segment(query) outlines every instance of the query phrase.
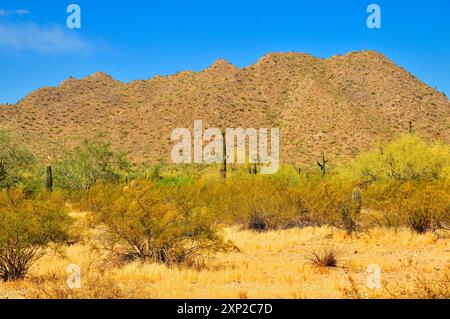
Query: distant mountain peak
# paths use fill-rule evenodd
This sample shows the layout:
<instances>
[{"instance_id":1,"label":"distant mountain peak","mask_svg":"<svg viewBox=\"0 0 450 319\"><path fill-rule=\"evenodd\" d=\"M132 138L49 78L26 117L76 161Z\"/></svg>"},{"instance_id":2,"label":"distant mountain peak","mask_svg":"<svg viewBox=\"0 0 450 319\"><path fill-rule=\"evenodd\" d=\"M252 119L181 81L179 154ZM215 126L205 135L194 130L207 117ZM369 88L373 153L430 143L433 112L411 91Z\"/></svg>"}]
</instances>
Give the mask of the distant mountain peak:
<instances>
[{"instance_id":1,"label":"distant mountain peak","mask_svg":"<svg viewBox=\"0 0 450 319\"><path fill-rule=\"evenodd\" d=\"M207 71L234 71L239 70L237 67L228 61L222 58L217 60L210 66L210 67L205 70Z\"/></svg>"},{"instance_id":2,"label":"distant mountain peak","mask_svg":"<svg viewBox=\"0 0 450 319\"><path fill-rule=\"evenodd\" d=\"M89 79L99 81L108 81L118 82L109 75L103 72L97 72L85 77L85 79Z\"/></svg>"}]
</instances>

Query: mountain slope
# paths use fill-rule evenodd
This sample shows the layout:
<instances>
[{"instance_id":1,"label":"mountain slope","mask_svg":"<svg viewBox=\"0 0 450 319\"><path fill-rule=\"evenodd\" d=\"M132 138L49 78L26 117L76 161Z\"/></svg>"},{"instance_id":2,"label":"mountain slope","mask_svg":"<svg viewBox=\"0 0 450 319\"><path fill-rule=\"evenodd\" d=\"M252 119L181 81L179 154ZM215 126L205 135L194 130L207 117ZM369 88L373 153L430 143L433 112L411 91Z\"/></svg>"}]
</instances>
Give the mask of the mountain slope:
<instances>
[{"instance_id":1,"label":"mountain slope","mask_svg":"<svg viewBox=\"0 0 450 319\"><path fill-rule=\"evenodd\" d=\"M70 77L57 87L45 87L32 93L15 105L0 105L0 124L13 130L40 155L57 157L62 145L76 145L81 136L88 136L97 131L103 131L116 148L125 149L135 161L169 160L171 145L170 136L173 129L179 127L192 128L194 119L202 119L205 127L279 127L281 131L281 155L283 161L313 163L323 150L334 162L352 156L373 146L379 139L388 140L397 134L407 132L409 121L413 121L415 131L427 140L450 142L450 102L445 96L426 85L379 53L370 50L324 59L298 53L274 53L266 55L253 65L240 69L224 60L219 60L202 72L181 72L174 75L124 83L115 80L103 73L97 73L79 80Z\"/></svg>"}]
</instances>

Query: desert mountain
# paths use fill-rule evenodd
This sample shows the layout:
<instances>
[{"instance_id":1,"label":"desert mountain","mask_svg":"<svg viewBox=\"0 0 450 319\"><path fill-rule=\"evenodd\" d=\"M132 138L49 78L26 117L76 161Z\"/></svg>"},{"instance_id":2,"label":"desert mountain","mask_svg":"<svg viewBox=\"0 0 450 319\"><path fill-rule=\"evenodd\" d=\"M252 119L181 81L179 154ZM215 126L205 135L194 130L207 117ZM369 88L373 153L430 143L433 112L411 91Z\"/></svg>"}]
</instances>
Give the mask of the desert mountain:
<instances>
[{"instance_id":1,"label":"desert mountain","mask_svg":"<svg viewBox=\"0 0 450 319\"><path fill-rule=\"evenodd\" d=\"M272 53L261 58L257 63L241 69L222 59L200 72L181 72L174 75L124 83L116 80L101 72L81 79L69 78L57 87L44 87L30 94L15 105L0 105L0 125L12 129L43 158L49 155L56 157L63 144L76 145L81 136L91 135L97 131L103 131L115 147L127 151L133 160L149 162L163 159L169 161L171 146L170 136L173 129L179 127L192 128L194 119L202 119L205 127L281 128L281 155L283 160L312 164L323 150L334 162L352 156L375 145L380 140L386 141L398 134L407 132L409 120L413 122L414 130L425 139L450 143L450 103L447 97L425 84L381 54L371 51L361 51L324 59L298 53Z\"/></svg>"}]
</instances>

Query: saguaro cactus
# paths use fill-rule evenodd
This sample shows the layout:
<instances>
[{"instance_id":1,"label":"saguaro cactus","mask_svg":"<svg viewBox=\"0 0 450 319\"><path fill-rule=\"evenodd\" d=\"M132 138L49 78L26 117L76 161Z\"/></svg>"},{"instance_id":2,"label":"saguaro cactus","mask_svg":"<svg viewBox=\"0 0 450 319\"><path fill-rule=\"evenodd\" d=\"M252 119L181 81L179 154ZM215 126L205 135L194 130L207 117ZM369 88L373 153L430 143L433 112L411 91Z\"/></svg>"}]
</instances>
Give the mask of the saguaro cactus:
<instances>
[{"instance_id":1,"label":"saguaro cactus","mask_svg":"<svg viewBox=\"0 0 450 319\"><path fill-rule=\"evenodd\" d=\"M413 122L411 121L409 121L409 134L413 134Z\"/></svg>"},{"instance_id":2,"label":"saguaro cactus","mask_svg":"<svg viewBox=\"0 0 450 319\"><path fill-rule=\"evenodd\" d=\"M227 175L227 155L226 144L226 140L224 131L222 131L223 150L223 160L222 164L221 173L223 179L226 179Z\"/></svg>"},{"instance_id":3,"label":"saguaro cactus","mask_svg":"<svg viewBox=\"0 0 450 319\"><path fill-rule=\"evenodd\" d=\"M257 159L255 159L257 158L253 159L253 163L248 163L250 164L249 169L249 174L252 175L252 174L257 175L258 171L257 170Z\"/></svg>"},{"instance_id":4,"label":"saguaro cactus","mask_svg":"<svg viewBox=\"0 0 450 319\"><path fill-rule=\"evenodd\" d=\"M356 215L357 213L358 215L361 211L362 203L362 199L361 190L357 187L353 189L352 196L352 200Z\"/></svg>"},{"instance_id":5,"label":"saguaro cactus","mask_svg":"<svg viewBox=\"0 0 450 319\"><path fill-rule=\"evenodd\" d=\"M47 165L46 170L46 187L47 191L52 192L53 188L53 182L52 169L51 165Z\"/></svg>"},{"instance_id":6,"label":"saguaro cactus","mask_svg":"<svg viewBox=\"0 0 450 319\"><path fill-rule=\"evenodd\" d=\"M317 163L321 170L321 174L323 178L326 174L326 166L329 161L325 157L325 155L322 151L322 162L320 162L318 161Z\"/></svg>"}]
</instances>

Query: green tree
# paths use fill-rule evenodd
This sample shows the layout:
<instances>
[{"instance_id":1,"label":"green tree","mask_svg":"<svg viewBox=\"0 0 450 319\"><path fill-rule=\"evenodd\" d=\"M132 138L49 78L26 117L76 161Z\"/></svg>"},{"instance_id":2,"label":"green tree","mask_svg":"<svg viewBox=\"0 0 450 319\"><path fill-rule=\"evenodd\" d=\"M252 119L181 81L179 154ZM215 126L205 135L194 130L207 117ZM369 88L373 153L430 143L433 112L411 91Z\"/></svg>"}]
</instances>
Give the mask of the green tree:
<instances>
[{"instance_id":1,"label":"green tree","mask_svg":"<svg viewBox=\"0 0 450 319\"><path fill-rule=\"evenodd\" d=\"M56 163L54 171L56 183L63 188L71 190L87 190L99 182L112 183L118 182L123 177L130 173L131 169L130 164L123 153L111 151L111 145L100 137L92 139L86 139L78 146L71 150L65 150L62 159Z\"/></svg>"},{"instance_id":2,"label":"green tree","mask_svg":"<svg viewBox=\"0 0 450 319\"><path fill-rule=\"evenodd\" d=\"M3 130L0 129L0 189L11 188L23 182L28 176L32 175L36 162L35 156L23 145L15 141L15 139L9 131Z\"/></svg>"}]
</instances>

